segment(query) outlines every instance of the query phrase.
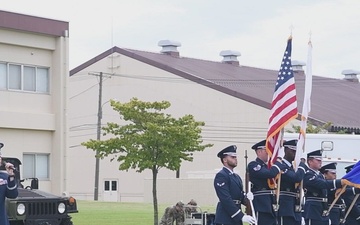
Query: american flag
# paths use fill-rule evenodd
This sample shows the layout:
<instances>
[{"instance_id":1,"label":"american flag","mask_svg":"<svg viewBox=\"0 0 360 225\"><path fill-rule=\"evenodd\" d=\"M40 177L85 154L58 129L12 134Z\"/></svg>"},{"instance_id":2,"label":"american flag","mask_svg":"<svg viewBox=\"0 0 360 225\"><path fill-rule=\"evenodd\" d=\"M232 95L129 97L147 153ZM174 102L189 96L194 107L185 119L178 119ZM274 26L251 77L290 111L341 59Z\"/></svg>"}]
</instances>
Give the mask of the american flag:
<instances>
[{"instance_id":1,"label":"american flag","mask_svg":"<svg viewBox=\"0 0 360 225\"><path fill-rule=\"evenodd\" d=\"M266 150L269 156L268 165L269 167L276 161L279 149L281 145L283 128L286 126L289 121L297 117L298 113L297 108L297 102L295 85L295 81L292 68L291 60L292 40L291 36L288 40L286 49L283 57L275 87L275 91L273 97L271 107L271 112L269 120L269 124L266 141Z\"/></svg>"}]
</instances>

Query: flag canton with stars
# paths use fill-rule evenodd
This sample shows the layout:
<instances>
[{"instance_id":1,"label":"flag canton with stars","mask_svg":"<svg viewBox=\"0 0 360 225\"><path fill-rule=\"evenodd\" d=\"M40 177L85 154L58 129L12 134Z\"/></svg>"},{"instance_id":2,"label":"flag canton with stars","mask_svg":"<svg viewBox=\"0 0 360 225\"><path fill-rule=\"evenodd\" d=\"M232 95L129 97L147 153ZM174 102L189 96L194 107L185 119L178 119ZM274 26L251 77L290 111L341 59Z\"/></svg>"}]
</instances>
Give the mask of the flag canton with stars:
<instances>
[{"instance_id":1,"label":"flag canton with stars","mask_svg":"<svg viewBox=\"0 0 360 225\"><path fill-rule=\"evenodd\" d=\"M291 61L291 44L288 44L286 50L285 50L283 58L279 72L278 77L275 88L275 91L285 83L289 81L291 79L293 79L293 71Z\"/></svg>"}]
</instances>

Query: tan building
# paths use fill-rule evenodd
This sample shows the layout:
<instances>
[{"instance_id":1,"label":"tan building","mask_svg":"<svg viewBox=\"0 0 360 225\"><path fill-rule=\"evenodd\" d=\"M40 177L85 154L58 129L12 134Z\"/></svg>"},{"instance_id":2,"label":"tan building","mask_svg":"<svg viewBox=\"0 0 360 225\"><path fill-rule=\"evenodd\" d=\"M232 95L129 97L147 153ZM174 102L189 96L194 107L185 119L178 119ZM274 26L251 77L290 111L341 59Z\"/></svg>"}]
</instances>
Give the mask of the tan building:
<instances>
[{"instance_id":1,"label":"tan building","mask_svg":"<svg viewBox=\"0 0 360 225\"><path fill-rule=\"evenodd\" d=\"M183 162L180 171L180 177L176 178L176 172L162 169L158 177L158 199L160 203L173 203L179 200L187 201L191 198L196 199L200 205L215 204L217 200L213 186L214 175L222 166L216 155L222 148L235 143L238 147L238 172L243 178L245 171L245 150L248 150L248 162L256 157L250 146L266 137L270 104L278 71L244 66L238 62L239 53L234 51L223 51L218 62L183 57L178 51L180 43L169 41L159 41L159 52L150 52L114 47L100 54L71 70L69 79L68 57L68 35L69 23L61 21L8 12L0 11L0 139L5 145L2 151L2 155L18 157L23 161L22 174L29 178L35 176L39 178L41 189L57 194L67 192L77 198L90 200L94 199L95 188L98 187L98 200L103 201L118 201L151 202L151 171L138 173L134 170L118 171L118 163L107 158L100 160L99 173L96 172L95 154L81 145L85 141L98 138L98 124L104 125L107 121L124 123L108 104L111 98L125 103L135 96L143 101L158 101L167 100L172 104L168 112L176 117L188 114L194 115L196 120L205 122L202 135L205 142L215 146L200 153L194 153L194 162ZM343 130L349 133L360 134L360 122L358 115L360 104L360 90L357 76L359 72L352 70L344 70L345 80L333 79L315 76L313 82L311 121L316 124L332 123L329 132ZM300 63L296 68L295 78L299 104L298 108L301 109L304 85L304 77ZM98 185L95 181L95 174L99 174Z\"/></svg>"},{"instance_id":2,"label":"tan building","mask_svg":"<svg viewBox=\"0 0 360 225\"><path fill-rule=\"evenodd\" d=\"M239 149L239 170L243 172L245 168L243 150L249 149L253 143L265 138L269 110L264 108L192 81L155 66L134 59L122 53L122 49L114 48L71 71L69 98L69 117L70 137L69 166L74 165L76 160L81 160L83 166L79 168L80 178L77 174L70 175L70 179L77 179L82 184L81 188L76 182L69 185L69 192L81 199L93 199L95 164L94 152L83 147L79 143L96 138L97 115L99 94L99 81L101 72L103 77L102 88L102 107L103 111L102 124L111 121L123 123L107 102L112 98L125 103L135 96L144 101L159 101L166 100L172 103L169 113L176 117L188 114L194 115L196 120L203 121L207 124L203 130L203 137L205 142L215 144L212 148L200 153L194 153L194 162L184 162L181 167L180 178L191 178L195 180L179 183L179 179L175 179L175 171L161 170L159 176L159 202L175 202L180 199L194 198L201 202L212 202L216 201L212 183L213 176L222 166L215 154L223 148L232 144L237 144ZM118 170L119 165L116 161L112 162L108 159L102 159L100 165L99 200L126 201L142 201L151 202L151 175L150 170L140 174L132 170L127 172ZM174 190L173 186L183 187L183 193ZM172 56L156 53L158 55L172 60ZM172 178L174 181L162 183L164 178ZM219 63L220 65L232 68L232 65ZM250 158L254 157L253 151L249 151ZM207 179L199 183L198 179Z\"/></svg>"},{"instance_id":3,"label":"tan building","mask_svg":"<svg viewBox=\"0 0 360 225\"><path fill-rule=\"evenodd\" d=\"M5 145L2 151L2 156L17 157L22 161L23 165L21 172L24 178L38 177L41 189L54 193L59 194L66 190L67 175L66 166L68 129L66 121L67 105L68 98L67 94L68 74L68 39L69 22L60 21L4 11L0 11L0 140Z\"/></svg>"},{"instance_id":4,"label":"tan building","mask_svg":"<svg viewBox=\"0 0 360 225\"><path fill-rule=\"evenodd\" d=\"M70 145L69 158L69 166L73 171L77 162L81 161L83 166L77 167L81 176L74 174L69 175L69 180L78 180L69 184L69 192L80 199L93 199L94 187L98 186L99 200L108 201L127 201L152 202L152 183L150 170L139 174L135 170L123 171L118 170L119 165L117 161L110 162L110 157L100 160L99 184L95 186L95 163L94 152L81 146L82 142L97 138L98 110L99 100L101 95L102 125L110 122L124 123L108 104L109 99L127 102L134 97L144 101L158 101L167 100L172 104L168 112L176 117L188 114L194 115L196 120L205 122L202 135L205 142L215 146L200 153L194 153L194 162L184 162L180 168L180 178L175 178L175 172L162 169L158 177L158 199L160 203L173 203L179 200L194 198L201 204L215 204L217 200L213 186L214 175L222 166L216 154L220 149L235 143L238 147L238 172L243 178L245 173L244 155L246 149L250 160L254 159L255 155L251 148L252 144L264 139L266 135L271 102L278 71L242 66L238 60L239 53L235 51L221 51L223 58L217 62L183 57L178 50L180 43L167 40L159 42L159 52L150 52L114 47L98 55L70 71L69 108ZM345 130L349 132L359 133L360 123L356 112L360 108L359 100L354 92L360 94L360 89L356 79L347 79L347 73L344 80L333 79L314 76L311 119L314 124L333 123L329 131ZM303 64L294 65L299 109L301 108L304 86ZM299 121L295 120L287 129L290 129L292 124L297 125ZM325 99L331 99L334 104L329 104ZM353 71L351 77L356 77ZM356 105L357 110L351 110Z\"/></svg>"}]
</instances>

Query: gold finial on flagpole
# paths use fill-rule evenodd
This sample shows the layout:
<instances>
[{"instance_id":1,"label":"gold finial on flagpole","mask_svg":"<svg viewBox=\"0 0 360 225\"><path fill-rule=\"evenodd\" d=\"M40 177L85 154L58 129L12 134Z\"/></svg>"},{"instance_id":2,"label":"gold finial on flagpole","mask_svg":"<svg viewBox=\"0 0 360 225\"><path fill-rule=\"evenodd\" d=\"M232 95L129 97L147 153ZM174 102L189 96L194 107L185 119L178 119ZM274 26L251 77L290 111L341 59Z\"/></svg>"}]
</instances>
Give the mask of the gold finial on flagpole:
<instances>
[{"instance_id":1,"label":"gold finial on flagpole","mask_svg":"<svg viewBox=\"0 0 360 225\"><path fill-rule=\"evenodd\" d=\"M292 32L294 28L295 27L291 24L289 27L290 31L290 35L289 39L292 39Z\"/></svg>"}]
</instances>

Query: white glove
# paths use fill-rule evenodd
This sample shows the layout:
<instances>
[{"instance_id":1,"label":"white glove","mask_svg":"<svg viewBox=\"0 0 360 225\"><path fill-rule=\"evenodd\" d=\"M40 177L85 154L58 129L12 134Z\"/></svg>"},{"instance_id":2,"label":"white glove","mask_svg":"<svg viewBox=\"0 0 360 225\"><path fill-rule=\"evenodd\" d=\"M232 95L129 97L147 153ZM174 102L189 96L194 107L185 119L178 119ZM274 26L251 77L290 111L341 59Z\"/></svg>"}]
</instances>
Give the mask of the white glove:
<instances>
[{"instance_id":1,"label":"white glove","mask_svg":"<svg viewBox=\"0 0 360 225\"><path fill-rule=\"evenodd\" d=\"M246 195L247 199L249 199L251 202L254 198L254 196L252 192L248 192Z\"/></svg>"},{"instance_id":2,"label":"white glove","mask_svg":"<svg viewBox=\"0 0 360 225\"><path fill-rule=\"evenodd\" d=\"M242 218L242 222L245 222L251 224L255 224L256 223L256 219L253 217L249 215L244 215Z\"/></svg>"},{"instance_id":3,"label":"white glove","mask_svg":"<svg viewBox=\"0 0 360 225\"><path fill-rule=\"evenodd\" d=\"M301 225L305 225L305 220L303 216L301 219Z\"/></svg>"},{"instance_id":4,"label":"white glove","mask_svg":"<svg viewBox=\"0 0 360 225\"><path fill-rule=\"evenodd\" d=\"M331 219L329 219L329 225L331 225Z\"/></svg>"}]
</instances>

